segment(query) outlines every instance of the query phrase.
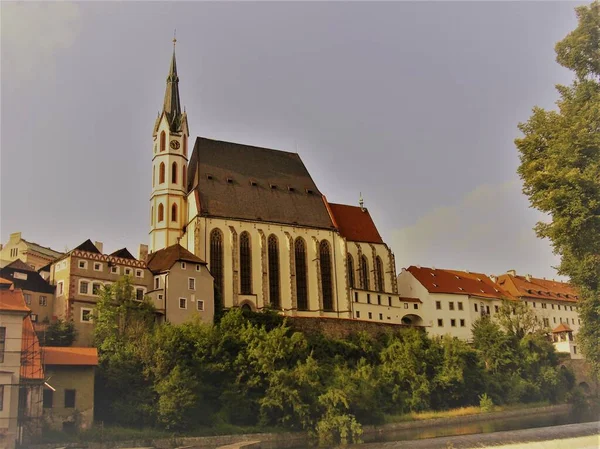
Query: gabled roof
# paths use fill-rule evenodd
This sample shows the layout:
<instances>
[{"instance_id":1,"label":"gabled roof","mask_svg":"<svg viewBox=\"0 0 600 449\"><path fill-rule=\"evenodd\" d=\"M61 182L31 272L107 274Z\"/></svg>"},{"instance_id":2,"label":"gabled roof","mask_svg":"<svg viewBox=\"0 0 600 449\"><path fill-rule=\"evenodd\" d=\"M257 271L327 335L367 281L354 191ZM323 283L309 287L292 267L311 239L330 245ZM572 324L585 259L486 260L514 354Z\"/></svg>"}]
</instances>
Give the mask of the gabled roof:
<instances>
[{"instance_id":1,"label":"gabled roof","mask_svg":"<svg viewBox=\"0 0 600 449\"><path fill-rule=\"evenodd\" d=\"M10 263L4 267L2 268L12 268L21 271L31 271L35 272L35 269L34 269L19 259L16 259L16 260Z\"/></svg>"},{"instance_id":2,"label":"gabled roof","mask_svg":"<svg viewBox=\"0 0 600 449\"><path fill-rule=\"evenodd\" d=\"M98 366L98 353L96 348L84 347L43 347L42 351L44 363L46 365L84 366Z\"/></svg>"},{"instance_id":3,"label":"gabled roof","mask_svg":"<svg viewBox=\"0 0 600 449\"><path fill-rule=\"evenodd\" d=\"M0 288L7 288L13 285L13 283L11 280L1 277L0 278Z\"/></svg>"},{"instance_id":4,"label":"gabled roof","mask_svg":"<svg viewBox=\"0 0 600 449\"><path fill-rule=\"evenodd\" d=\"M350 241L382 244L384 243L367 209L362 209L359 207L348 205L329 203L330 209L341 235Z\"/></svg>"},{"instance_id":5,"label":"gabled roof","mask_svg":"<svg viewBox=\"0 0 600 449\"><path fill-rule=\"evenodd\" d=\"M182 261L206 265L206 262L178 244L176 244L171 246L149 254L146 264L148 269L154 273L164 272L168 270L178 261Z\"/></svg>"},{"instance_id":6,"label":"gabled roof","mask_svg":"<svg viewBox=\"0 0 600 449\"><path fill-rule=\"evenodd\" d=\"M510 294L497 285L485 274L462 271L422 267L410 266L407 270L431 293L442 293L474 296L495 299L514 299Z\"/></svg>"},{"instance_id":7,"label":"gabled roof","mask_svg":"<svg viewBox=\"0 0 600 449\"><path fill-rule=\"evenodd\" d=\"M110 254L110 256L122 258L124 259L137 260L126 248L122 248L122 249L117 250Z\"/></svg>"},{"instance_id":8,"label":"gabled roof","mask_svg":"<svg viewBox=\"0 0 600 449\"><path fill-rule=\"evenodd\" d=\"M524 298L539 299L562 301L574 303L578 301L578 292L570 284L556 281L537 278L526 276L514 275L509 272L498 277L497 283L504 289L516 297Z\"/></svg>"},{"instance_id":9,"label":"gabled roof","mask_svg":"<svg viewBox=\"0 0 600 449\"><path fill-rule=\"evenodd\" d=\"M197 137L188 168L188 190L197 189L200 199L200 215L213 217L230 218L330 229L334 228L323 198L298 154L270 149Z\"/></svg>"},{"instance_id":10,"label":"gabled roof","mask_svg":"<svg viewBox=\"0 0 600 449\"><path fill-rule=\"evenodd\" d=\"M556 328L552 330L552 333L571 332L572 332L572 330L567 324L563 323L560 323Z\"/></svg>"},{"instance_id":11,"label":"gabled roof","mask_svg":"<svg viewBox=\"0 0 600 449\"><path fill-rule=\"evenodd\" d=\"M24 297L22 291L19 289L15 289L13 290L0 290L0 311L11 312L21 312L26 314L31 311L25 303Z\"/></svg>"},{"instance_id":12,"label":"gabled roof","mask_svg":"<svg viewBox=\"0 0 600 449\"><path fill-rule=\"evenodd\" d=\"M24 239L20 239L27 244L28 248L53 259L55 259L63 255L63 253L52 249Z\"/></svg>"},{"instance_id":13,"label":"gabled roof","mask_svg":"<svg viewBox=\"0 0 600 449\"><path fill-rule=\"evenodd\" d=\"M20 260L18 260L0 269L0 276L11 281L16 288L35 292L52 294L56 289L48 282L36 271L22 262L19 265Z\"/></svg>"},{"instance_id":14,"label":"gabled roof","mask_svg":"<svg viewBox=\"0 0 600 449\"><path fill-rule=\"evenodd\" d=\"M98 249L90 239L88 239L74 249L77 250L88 252L90 253L101 254L101 253Z\"/></svg>"}]
</instances>

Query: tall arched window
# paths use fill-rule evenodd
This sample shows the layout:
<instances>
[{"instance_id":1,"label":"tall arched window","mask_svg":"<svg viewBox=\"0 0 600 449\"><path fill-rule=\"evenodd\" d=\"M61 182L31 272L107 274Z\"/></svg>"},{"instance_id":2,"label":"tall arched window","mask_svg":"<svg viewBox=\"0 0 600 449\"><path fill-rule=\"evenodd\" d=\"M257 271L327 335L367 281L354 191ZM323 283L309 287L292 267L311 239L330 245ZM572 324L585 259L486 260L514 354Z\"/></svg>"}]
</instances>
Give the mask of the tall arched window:
<instances>
[{"instance_id":1,"label":"tall arched window","mask_svg":"<svg viewBox=\"0 0 600 449\"><path fill-rule=\"evenodd\" d=\"M280 285L278 241L275 235L271 234L268 239L268 265L269 287L269 293L270 303L272 307L277 309L280 308Z\"/></svg>"},{"instance_id":2,"label":"tall arched window","mask_svg":"<svg viewBox=\"0 0 600 449\"><path fill-rule=\"evenodd\" d=\"M156 168L153 164L152 170L153 174L152 172L152 187L154 187L155 186Z\"/></svg>"},{"instance_id":3,"label":"tall arched window","mask_svg":"<svg viewBox=\"0 0 600 449\"><path fill-rule=\"evenodd\" d=\"M187 189L187 174L186 167L184 164L182 167L182 185L184 189Z\"/></svg>"},{"instance_id":4,"label":"tall arched window","mask_svg":"<svg viewBox=\"0 0 600 449\"><path fill-rule=\"evenodd\" d=\"M297 299L297 310L308 310L307 279L307 271L306 248L305 242L302 238L298 237L295 242L294 248L295 252L296 283Z\"/></svg>"},{"instance_id":5,"label":"tall arched window","mask_svg":"<svg viewBox=\"0 0 600 449\"><path fill-rule=\"evenodd\" d=\"M355 288L355 273L354 262L353 258L351 254L347 254L347 261L348 279L350 288Z\"/></svg>"},{"instance_id":6,"label":"tall arched window","mask_svg":"<svg viewBox=\"0 0 600 449\"><path fill-rule=\"evenodd\" d=\"M331 258L330 245L326 240L320 241L319 250L320 265L323 302L323 308L327 311L332 311L333 309L332 281Z\"/></svg>"},{"instance_id":7,"label":"tall arched window","mask_svg":"<svg viewBox=\"0 0 600 449\"><path fill-rule=\"evenodd\" d=\"M252 294L252 269L251 265L252 261L251 254L251 244L249 232L245 231L240 234L240 270L241 292L242 295L247 295Z\"/></svg>"},{"instance_id":8,"label":"tall arched window","mask_svg":"<svg viewBox=\"0 0 600 449\"><path fill-rule=\"evenodd\" d=\"M165 182L165 164L162 162L161 161L159 168L159 184L161 184Z\"/></svg>"},{"instance_id":9,"label":"tall arched window","mask_svg":"<svg viewBox=\"0 0 600 449\"><path fill-rule=\"evenodd\" d=\"M368 263L366 256L362 255L361 260L360 274L361 280L361 287L365 290L370 290L369 274Z\"/></svg>"},{"instance_id":10,"label":"tall arched window","mask_svg":"<svg viewBox=\"0 0 600 449\"><path fill-rule=\"evenodd\" d=\"M381 258L378 255L375 262L376 266L376 274L377 290L381 292L385 291L384 290L383 266Z\"/></svg>"},{"instance_id":11,"label":"tall arched window","mask_svg":"<svg viewBox=\"0 0 600 449\"><path fill-rule=\"evenodd\" d=\"M155 224L154 223L154 208L152 205L151 210L151 225Z\"/></svg>"},{"instance_id":12,"label":"tall arched window","mask_svg":"<svg viewBox=\"0 0 600 449\"><path fill-rule=\"evenodd\" d=\"M218 228L211 230L210 239L210 270L213 277L215 290L218 290L218 294L222 305L223 303L223 234Z\"/></svg>"},{"instance_id":13,"label":"tall arched window","mask_svg":"<svg viewBox=\"0 0 600 449\"><path fill-rule=\"evenodd\" d=\"M163 152L165 151L166 147L166 135L164 131L162 131L160 137L160 151Z\"/></svg>"},{"instance_id":14,"label":"tall arched window","mask_svg":"<svg viewBox=\"0 0 600 449\"><path fill-rule=\"evenodd\" d=\"M186 156L187 156L187 135L184 134L183 137L183 155Z\"/></svg>"},{"instance_id":15,"label":"tall arched window","mask_svg":"<svg viewBox=\"0 0 600 449\"><path fill-rule=\"evenodd\" d=\"M177 183L177 163L173 161L172 165L171 182L175 184Z\"/></svg>"},{"instance_id":16,"label":"tall arched window","mask_svg":"<svg viewBox=\"0 0 600 449\"><path fill-rule=\"evenodd\" d=\"M158 222L162 222L164 219L164 207L162 203L158 205Z\"/></svg>"},{"instance_id":17,"label":"tall arched window","mask_svg":"<svg viewBox=\"0 0 600 449\"><path fill-rule=\"evenodd\" d=\"M176 203L173 203L171 209L171 220L172 222L176 222L178 221L177 218L178 217L177 210L178 210L177 205Z\"/></svg>"}]
</instances>

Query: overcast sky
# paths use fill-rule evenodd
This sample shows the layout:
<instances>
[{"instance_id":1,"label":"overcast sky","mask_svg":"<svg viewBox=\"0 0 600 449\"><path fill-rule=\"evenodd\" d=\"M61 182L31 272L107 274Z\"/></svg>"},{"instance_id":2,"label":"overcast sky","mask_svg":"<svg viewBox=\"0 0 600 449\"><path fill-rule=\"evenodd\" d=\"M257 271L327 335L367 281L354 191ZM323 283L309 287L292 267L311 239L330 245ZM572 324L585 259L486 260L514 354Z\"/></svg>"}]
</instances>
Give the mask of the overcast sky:
<instances>
[{"instance_id":1,"label":"overcast sky","mask_svg":"<svg viewBox=\"0 0 600 449\"><path fill-rule=\"evenodd\" d=\"M139 243L148 243L153 123L162 104L171 51L173 28L177 29L177 53L181 98L188 111L191 134L299 153L317 185L330 202L357 204L360 191L384 239L394 250L399 269L410 264L501 273L509 269L554 278L557 261L548 242L537 239L532 228L541 215L530 209L516 172L518 157L514 144L518 122L527 120L534 105L554 108L556 83L569 83L572 74L555 63L554 44L576 26L573 2L555 2L237 3L163 2L1 3L1 156L0 160L1 240L6 243L11 232L22 231L24 238L60 250L71 249L87 238L102 241L107 252L126 246L135 254Z\"/></svg>"}]
</instances>

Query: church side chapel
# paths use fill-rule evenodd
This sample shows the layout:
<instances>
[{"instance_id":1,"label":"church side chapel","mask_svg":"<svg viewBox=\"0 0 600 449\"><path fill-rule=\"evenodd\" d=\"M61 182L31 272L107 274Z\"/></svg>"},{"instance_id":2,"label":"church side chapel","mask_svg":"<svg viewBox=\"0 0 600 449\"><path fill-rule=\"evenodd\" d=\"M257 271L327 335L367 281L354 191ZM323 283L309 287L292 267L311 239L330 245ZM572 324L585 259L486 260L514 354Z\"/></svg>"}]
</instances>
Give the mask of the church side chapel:
<instances>
[{"instance_id":1,"label":"church side chapel","mask_svg":"<svg viewBox=\"0 0 600 449\"><path fill-rule=\"evenodd\" d=\"M313 180L298 154L200 137L196 138L190 152L187 114L182 109L178 85L179 81L174 47L166 87L163 108L155 123L153 137L152 192L150 200L150 251L154 252L178 243L208 263L215 285L215 296L220 297L225 308L240 307L256 310L270 308L292 316L354 318L400 324L403 314L397 288L394 255L382 239L368 211L362 204L355 206L329 203Z\"/></svg>"}]
</instances>

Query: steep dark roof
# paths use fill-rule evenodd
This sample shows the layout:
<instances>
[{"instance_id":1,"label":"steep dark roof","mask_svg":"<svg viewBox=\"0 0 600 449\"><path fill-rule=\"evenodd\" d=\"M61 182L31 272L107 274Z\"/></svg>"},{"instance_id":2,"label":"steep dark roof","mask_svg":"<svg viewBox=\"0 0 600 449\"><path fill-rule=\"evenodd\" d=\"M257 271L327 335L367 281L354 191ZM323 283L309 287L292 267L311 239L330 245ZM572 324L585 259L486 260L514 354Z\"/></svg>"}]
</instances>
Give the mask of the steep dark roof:
<instances>
[{"instance_id":1,"label":"steep dark roof","mask_svg":"<svg viewBox=\"0 0 600 449\"><path fill-rule=\"evenodd\" d=\"M147 261L146 259L147 268L154 273L162 272L168 270L178 261L183 261L193 263L203 264L206 265L204 261L178 244L176 244L171 246L149 254Z\"/></svg>"},{"instance_id":2,"label":"steep dark roof","mask_svg":"<svg viewBox=\"0 0 600 449\"><path fill-rule=\"evenodd\" d=\"M375 243L383 244L384 243L367 209L362 209L359 207L339 204L329 203L335 221L341 235L350 241L360 242Z\"/></svg>"},{"instance_id":3,"label":"steep dark roof","mask_svg":"<svg viewBox=\"0 0 600 449\"><path fill-rule=\"evenodd\" d=\"M16 260L5 266L5 268L10 268L21 271L33 271L33 272L37 271L19 259L16 259Z\"/></svg>"},{"instance_id":4,"label":"steep dark roof","mask_svg":"<svg viewBox=\"0 0 600 449\"><path fill-rule=\"evenodd\" d=\"M117 257L125 259L137 260L126 248L122 248L122 249L117 250L110 254L110 256Z\"/></svg>"},{"instance_id":5,"label":"steep dark roof","mask_svg":"<svg viewBox=\"0 0 600 449\"><path fill-rule=\"evenodd\" d=\"M44 280L40 274L23 263L18 258L17 260L1 269L0 270L0 277L10 280L14 283L15 288L42 293L54 293L54 287ZM15 272L20 274L21 276L17 275L15 278ZM26 277L26 279L19 279L19 277ZM25 265L24 269L21 265ZM15 262L21 262L19 264Z\"/></svg>"},{"instance_id":6,"label":"steep dark roof","mask_svg":"<svg viewBox=\"0 0 600 449\"><path fill-rule=\"evenodd\" d=\"M201 215L228 218L234 218L285 224L332 229L333 225L322 196L303 163L299 154L197 137L188 169L188 190L197 189L200 197Z\"/></svg>"},{"instance_id":7,"label":"steep dark roof","mask_svg":"<svg viewBox=\"0 0 600 449\"><path fill-rule=\"evenodd\" d=\"M89 239L84 242L75 248L75 250L79 250L88 252L92 253L101 254L101 253L98 249L90 239Z\"/></svg>"}]
</instances>

